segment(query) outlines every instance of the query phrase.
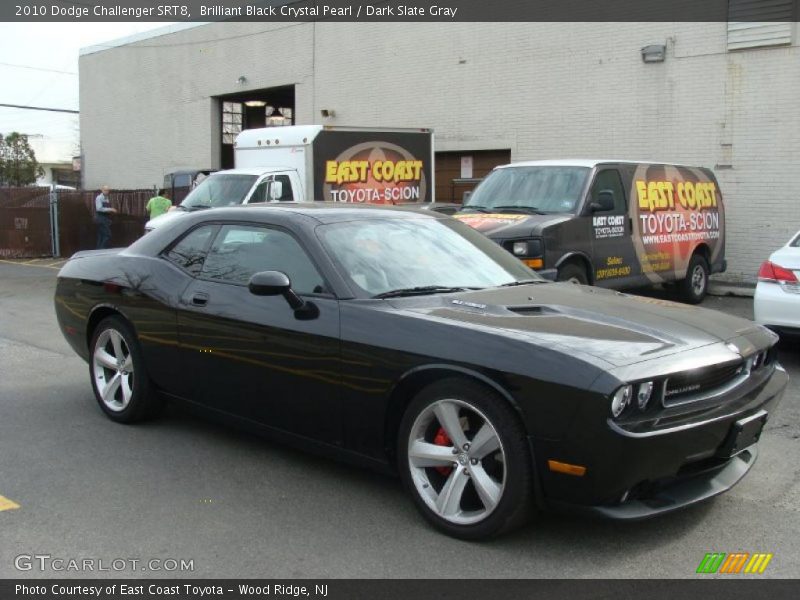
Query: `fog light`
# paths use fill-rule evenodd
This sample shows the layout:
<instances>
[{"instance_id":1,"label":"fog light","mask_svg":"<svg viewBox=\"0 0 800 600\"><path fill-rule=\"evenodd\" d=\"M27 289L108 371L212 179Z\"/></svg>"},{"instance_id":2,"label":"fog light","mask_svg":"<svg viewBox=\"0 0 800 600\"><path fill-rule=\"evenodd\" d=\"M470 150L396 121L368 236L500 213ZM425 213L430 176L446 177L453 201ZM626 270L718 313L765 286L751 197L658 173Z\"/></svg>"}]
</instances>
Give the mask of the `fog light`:
<instances>
[{"instance_id":1,"label":"fog light","mask_svg":"<svg viewBox=\"0 0 800 600\"><path fill-rule=\"evenodd\" d=\"M630 403L632 395L632 385L625 385L617 390L612 398L611 409L613 417L617 419L620 415Z\"/></svg>"},{"instance_id":2,"label":"fog light","mask_svg":"<svg viewBox=\"0 0 800 600\"><path fill-rule=\"evenodd\" d=\"M654 385L652 381L640 383L638 387L637 398L637 405L640 410L645 410L652 396Z\"/></svg>"},{"instance_id":3,"label":"fog light","mask_svg":"<svg viewBox=\"0 0 800 600\"><path fill-rule=\"evenodd\" d=\"M512 251L514 255L519 256L524 256L528 255L528 249L529 251L528 242L524 241L514 242L512 247Z\"/></svg>"}]
</instances>

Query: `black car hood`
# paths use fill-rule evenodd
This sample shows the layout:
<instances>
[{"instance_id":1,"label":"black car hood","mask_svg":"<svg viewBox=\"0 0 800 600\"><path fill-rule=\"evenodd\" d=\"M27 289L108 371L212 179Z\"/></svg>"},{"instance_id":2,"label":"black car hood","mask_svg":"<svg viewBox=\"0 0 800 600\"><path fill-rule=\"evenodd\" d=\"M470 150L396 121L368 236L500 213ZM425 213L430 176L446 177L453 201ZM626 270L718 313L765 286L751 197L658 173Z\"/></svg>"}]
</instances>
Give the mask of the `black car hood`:
<instances>
[{"instance_id":1,"label":"black car hood","mask_svg":"<svg viewBox=\"0 0 800 600\"><path fill-rule=\"evenodd\" d=\"M391 299L394 308L468 326L493 329L504 335L562 349L572 354L588 355L616 366L623 366L732 339L759 328L754 322L715 311L653 298L629 295L594 287L563 283L541 283L530 285L429 296Z\"/></svg>"},{"instance_id":2,"label":"black car hood","mask_svg":"<svg viewBox=\"0 0 800 600\"><path fill-rule=\"evenodd\" d=\"M542 226L564 221L575 217L570 214L547 214L541 215L533 214L460 212L452 216L484 234L495 237L508 230L509 234L515 236L525 236L535 234L542 229Z\"/></svg>"}]
</instances>

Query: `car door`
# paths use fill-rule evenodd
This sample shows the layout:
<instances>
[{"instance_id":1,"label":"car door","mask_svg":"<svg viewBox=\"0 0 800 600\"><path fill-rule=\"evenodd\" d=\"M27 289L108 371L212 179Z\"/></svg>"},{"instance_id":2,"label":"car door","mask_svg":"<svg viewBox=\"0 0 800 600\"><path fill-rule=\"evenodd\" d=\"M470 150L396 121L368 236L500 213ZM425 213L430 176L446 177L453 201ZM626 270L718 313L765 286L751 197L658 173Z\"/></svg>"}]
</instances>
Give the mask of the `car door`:
<instances>
[{"instance_id":1,"label":"car door","mask_svg":"<svg viewBox=\"0 0 800 600\"><path fill-rule=\"evenodd\" d=\"M627 198L619 169L615 167L600 167L596 173L590 189L587 205L591 211L592 229L592 258L596 285L607 287L618 287L638 271L631 235L632 230L627 207ZM602 206L601 195L611 194L613 205L607 208Z\"/></svg>"},{"instance_id":2,"label":"car door","mask_svg":"<svg viewBox=\"0 0 800 600\"><path fill-rule=\"evenodd\" d=\"M227 224L220 227L197 278L184 291L178 317L178 328L185 356L184 362L188 376L193 379L194 399L212 408L297 434L332 443L341 442L339 400L339 305L317 268L296 238L287 230L270 226ZM319 308L319 315L310 319L300 318L282 296L257 296L248 291L247 282L253 273L272 270L282 271L290 277L293 291Z\"/></svg>"}]
</instances>

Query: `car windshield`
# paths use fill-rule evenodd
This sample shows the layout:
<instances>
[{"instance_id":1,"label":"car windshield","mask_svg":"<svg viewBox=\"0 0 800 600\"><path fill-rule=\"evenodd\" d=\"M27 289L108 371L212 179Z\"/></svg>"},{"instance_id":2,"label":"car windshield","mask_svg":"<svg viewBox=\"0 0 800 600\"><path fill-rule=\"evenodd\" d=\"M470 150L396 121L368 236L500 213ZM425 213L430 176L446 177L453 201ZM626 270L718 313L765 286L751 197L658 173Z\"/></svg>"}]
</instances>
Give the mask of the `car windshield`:
<instances>
[{"instance_id":1,"label":"car windshield","mask_svg":"<svg viewBox=\"0 0 800 600\"><path fill-rule=\"evenodd\" d=\"M362 292L361 296L374 297L380 295L408 295L493 287L529 281L543 281L540 277L499 246L470 227L452 219L418 218L412 217L362 220L323 225L317 229L318 236L342 274Z\"/></svg>"},{"instance_id":2,"label":"car windshield","mask_svg":"<svg viewBox=\"0 0 800 600\"><path fill-rule=\"evenodd\" d=\"M573 213L576 209L591 169L583 167L557 166L504 167L494 171L477 187L464 206L464 210L481 212L496 211L535 213Z\"/></svg>"},{"instance_id":3,"label":"car windshield","mask_svg":"<svg viewBox=\"0 0 800 600\"><path fill-rule=\"evenodd\" d=\"M241 204L258 177L254 175L234 174L217 174L207 178L188 194L181 204L182 207L187 209L214 208Z\"/></svg>"}]
</instances>

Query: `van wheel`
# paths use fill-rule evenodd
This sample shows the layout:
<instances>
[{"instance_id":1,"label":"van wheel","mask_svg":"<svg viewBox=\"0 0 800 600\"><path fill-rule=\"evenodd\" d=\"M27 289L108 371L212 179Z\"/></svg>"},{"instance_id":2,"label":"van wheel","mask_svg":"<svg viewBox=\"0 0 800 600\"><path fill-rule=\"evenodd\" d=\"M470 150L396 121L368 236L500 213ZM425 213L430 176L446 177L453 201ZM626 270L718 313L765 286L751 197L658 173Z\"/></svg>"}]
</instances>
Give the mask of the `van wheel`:
<instances>
[{"instance_id":1,"label":"van wheel","mask_svg":"<svg viewBox=\"0 0 800 600\"><path fill-rule=\"evenodd\" d=\"M559 268L557 276L557 281L566 281L583 285L588 285L588 277L584 268L576 263L568 263Z\"/></svg>"},{"instance_id":2,"label":"van wheel","mask_svg":"<svg viewBox=\"0 0 800 600\"><path fill-rule=\"evenodd\" d=\"M708 292L709 274L709 267L707 261L702 255L695 253L690 260L686 278L681 281L679 287L681 296L685 302L692 304L697 304L703 301Z\"/></svg>"}]
</instances>

